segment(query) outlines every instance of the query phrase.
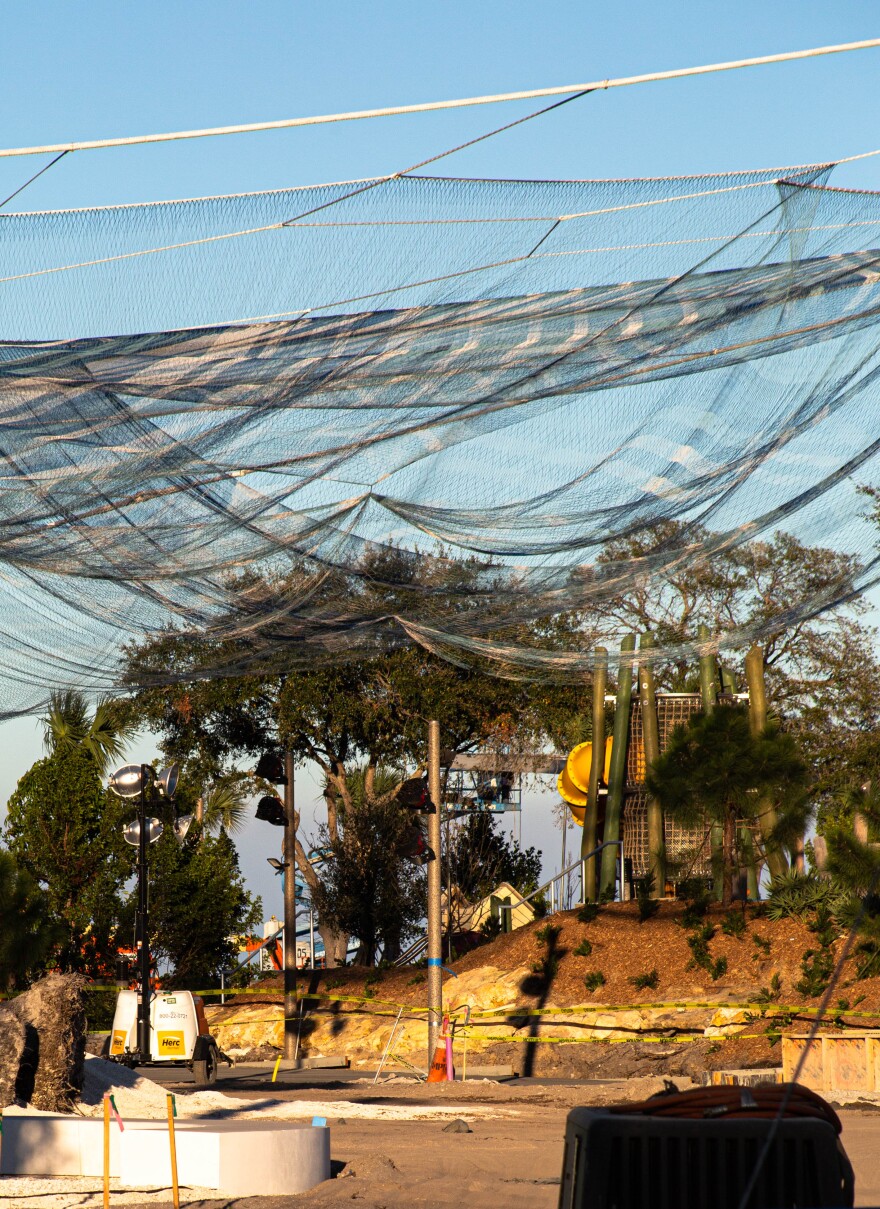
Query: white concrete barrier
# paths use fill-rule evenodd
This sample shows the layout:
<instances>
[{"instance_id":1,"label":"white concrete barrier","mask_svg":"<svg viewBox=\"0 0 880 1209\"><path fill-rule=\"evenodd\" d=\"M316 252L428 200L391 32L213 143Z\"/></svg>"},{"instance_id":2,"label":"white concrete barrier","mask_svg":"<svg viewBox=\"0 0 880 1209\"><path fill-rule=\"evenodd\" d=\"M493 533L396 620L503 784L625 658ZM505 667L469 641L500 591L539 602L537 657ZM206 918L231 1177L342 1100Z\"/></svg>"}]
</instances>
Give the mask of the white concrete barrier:
<instances>
[{"instance_id":1,"label":"white concrete barrier","mask_svg":"<svg viewBox=\"0 0 880 1209\"><path fill-rule=\"evenodd\" d=\"M182 1120L175 1125L179 1183L197 1187L216 1187L223 1196L284 1195L306 1191L330 1177L330 1128L301 1123L274 1121L202 1121ZM154 1121L138 1123L137 1129L122 1135L120 1147L120 1182L125 1186L143 1186L149 1182L171 1185L170 1157L167 1123Z\"/></svg>"},{"instance_id":2,"label":"white concrete barrier","mask_svg":"<svg viewBox=\"0 0 880 1209\"><path fill-rule=\"evenodd\" d=\"M330 1132L327 1127L273 1120L179 1120L175 1122L179 1182L184 1185L219 1189L220 1194L234 1196L283 1195L306 1191L330 1177ZM103 1171L103 1120L12 1109L4 1111L0 1167L1 1175L70 1176L100 1176ZM171 1180L168 1122L157 1120L126 1120L123 1132L111 1121L111 1176L118 1177L122 1186L170 1186Z\"/></svg>"}]
</instances>

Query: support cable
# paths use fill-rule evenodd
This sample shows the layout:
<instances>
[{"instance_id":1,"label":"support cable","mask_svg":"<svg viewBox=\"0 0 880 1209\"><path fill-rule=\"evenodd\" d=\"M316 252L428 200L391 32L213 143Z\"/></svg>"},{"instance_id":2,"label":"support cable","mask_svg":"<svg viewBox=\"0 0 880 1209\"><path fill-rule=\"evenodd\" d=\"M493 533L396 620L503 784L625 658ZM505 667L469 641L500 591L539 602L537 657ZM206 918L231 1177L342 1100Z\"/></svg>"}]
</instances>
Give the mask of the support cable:
<instances>
[{"instance_id":1,"label":"support cable","mask_svg":"<svg viewBox=\"0 0 880 1209\"><path fill-rule=\"evenodd\" d=\"M175 132L14 148L0 149L0 157L56 153L62 151L89 150L256 132L452 109L587 92L741 69L880 47L880 38L866 40L667 71L600 80L584 84L503 93L426 103L304 117L276 121L227 126Z\"/></svg>"},{"instance_id":2,"label":"support cable","mask_svg":"<svg viewBox=\"0 0 880 1209\"><path fill-rule=\"evenodd\" d=\"M31 184L68 154L68 150L62 151L35 173L12 193L0 202L0 210L4 207L12 200L20 194Z\"/></svg>"}]
</instances>

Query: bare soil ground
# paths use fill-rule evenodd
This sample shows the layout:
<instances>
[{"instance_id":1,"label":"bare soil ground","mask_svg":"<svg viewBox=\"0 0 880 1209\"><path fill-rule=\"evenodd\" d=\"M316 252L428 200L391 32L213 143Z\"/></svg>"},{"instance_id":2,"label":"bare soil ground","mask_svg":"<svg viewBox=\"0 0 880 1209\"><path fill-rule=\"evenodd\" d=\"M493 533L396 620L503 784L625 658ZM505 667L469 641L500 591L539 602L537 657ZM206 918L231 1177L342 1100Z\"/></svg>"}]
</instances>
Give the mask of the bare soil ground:
<instances>
[{"instance_id":1,"label":"bare soil ground","mask_svg":"<svg viewBox=\"0 0 880 1209\"><path fill-rule=\"evenodd\" d=\"M496 1119L470 1120L471 1133L447 1133L440 1122L330 1122L333 1178L308 1193L293 1197L185 1201L193 1209L319 1209L352 1202L367 1209L462 1209L495 1209L500 1203L513 1209L554 1209L558 1200L566 1114L572 1107L638 1099L657 1087L657 1081L641 1079L602 1087L493 1084L420 1087L391 1085L376 1090L364 1085L338 1093L346 1098L392 1097L397 1103L424 1102L438 1096L461 1104L464 1118L469 1103L496 1104L500 1112ZM880 1112L844 1111L843 1141L856 1170L857 1206L880 1204L880 1182L875 1157L880 1134ZM326 1090L314 1092L326 1098Z\"/></svg>"}]
</instances>

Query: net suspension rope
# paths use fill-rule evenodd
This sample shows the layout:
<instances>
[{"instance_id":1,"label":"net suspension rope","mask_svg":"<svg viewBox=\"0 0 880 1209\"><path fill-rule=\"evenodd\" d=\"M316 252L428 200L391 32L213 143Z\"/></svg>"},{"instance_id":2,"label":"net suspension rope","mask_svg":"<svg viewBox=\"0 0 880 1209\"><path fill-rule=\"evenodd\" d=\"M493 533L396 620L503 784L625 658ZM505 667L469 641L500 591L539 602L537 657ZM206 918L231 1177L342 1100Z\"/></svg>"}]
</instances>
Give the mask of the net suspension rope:
<instances>
[{"instance_id":1,"label":"net suspension rope","mask_svg":"<svg viewBox=\"0 0 880 1209\"><path fill-rule=\"evenodd\" d=\"M396 116L534 99L603 90L813 58L880 47L880 37L801 50L631 76L604 79L582 84L510 92L416 104L293 118L274 121L113 138L0 149L0 158L90 150L267 131L313 125Z\"/></svg>"}]
</instances>

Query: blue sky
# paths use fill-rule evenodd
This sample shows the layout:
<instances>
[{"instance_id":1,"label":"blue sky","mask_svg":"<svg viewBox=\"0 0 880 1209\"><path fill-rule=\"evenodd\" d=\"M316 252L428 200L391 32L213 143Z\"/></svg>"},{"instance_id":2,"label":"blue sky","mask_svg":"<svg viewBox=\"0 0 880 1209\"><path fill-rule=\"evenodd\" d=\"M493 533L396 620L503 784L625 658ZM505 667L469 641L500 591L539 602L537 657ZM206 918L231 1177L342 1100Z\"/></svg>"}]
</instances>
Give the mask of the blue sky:
<instances>
[{"instance_id":1,"label":"blue sky","mask_svg":"<svg viewBox=\"0 0 880 1209\"><path fill-rule=\"evenodd\" d=\"M589 81L880 36L878 5L865 0L786 3L619 0L615 5L561 0L425 4L390 2L366 5L339 0L332 5L278 0L132 4L94 0L87 5L45 2L5 6L0 54L0 148L248 122ZM445 160L433 170L444 174L528 178L660 176L832 160L880 148L880 49L820 59L598 93ZM538 107L538 103L517 104L68 156L26 190L9 209L50 209L238 192L369 176L400 170ZM39 735L32 719L0 726L0 803L40 751ZM246 875L271 910L281 906L265 862L277 837L254 823L240 843ZM548 827L552 795L531 798L523 823L523 839L547 848L546 870L558 865L559 837ZM831 183L866 189L880 189L879 157L839 168ZM22 184L45 159L0 159L0 199ZM316 791L304 776L300 799L307 808Z\"/></svg>"}]
</instances>

